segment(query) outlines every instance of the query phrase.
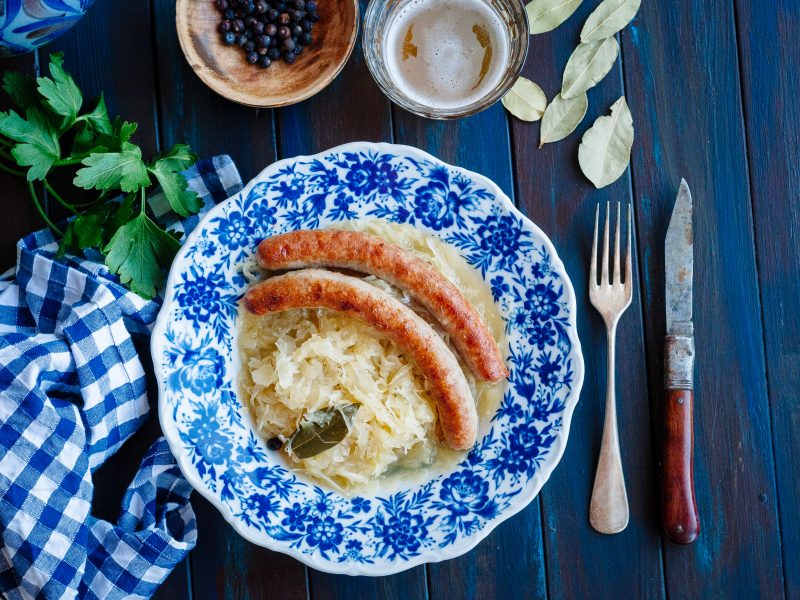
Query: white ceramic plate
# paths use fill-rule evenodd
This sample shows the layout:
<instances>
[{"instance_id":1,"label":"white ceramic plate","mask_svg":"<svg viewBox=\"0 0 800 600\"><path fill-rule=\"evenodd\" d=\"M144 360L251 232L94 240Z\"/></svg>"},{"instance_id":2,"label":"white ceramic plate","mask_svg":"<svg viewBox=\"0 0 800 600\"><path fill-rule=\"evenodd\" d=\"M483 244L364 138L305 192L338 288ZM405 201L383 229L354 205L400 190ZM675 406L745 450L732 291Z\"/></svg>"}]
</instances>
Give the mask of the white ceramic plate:
<instances>
[{"instance_id":1,"label":"white ceramic plate","mask_svg":"<svg viewBox=\"0 0 800 600\"><path fill-rule=\"evenodd\" d=\"M185 476L196 489L211 501L240 534L257 544L294 556L312 567L329 572L368 575L384 575L464 554L486 536L497 524L524 508L536 495L560 459L566 445L570 420L583 381L583 362L575 325L575 297L564 268L548 238L517 210L497 186L484 177L444 163L412 147L354 142L311 157L299 157L272 164L235 196L212 209L190 235L175 260L168 279L164 304L152 334L152 352L160 390L159 411L162 428ZM349 498L316 485L287 469L279 453L270 452L252 425L250 415L237 396L235 342L237 304L247 285L236 267L254 254L257 244L267 236L292 230L331 227L343 220L377 217L411 225L454 246L485 278L507 324L510 375L502 404L490 423L483 426L477 445L455 469L430 481L402 484L392 493Z\"/></svg>"}]
</instances>

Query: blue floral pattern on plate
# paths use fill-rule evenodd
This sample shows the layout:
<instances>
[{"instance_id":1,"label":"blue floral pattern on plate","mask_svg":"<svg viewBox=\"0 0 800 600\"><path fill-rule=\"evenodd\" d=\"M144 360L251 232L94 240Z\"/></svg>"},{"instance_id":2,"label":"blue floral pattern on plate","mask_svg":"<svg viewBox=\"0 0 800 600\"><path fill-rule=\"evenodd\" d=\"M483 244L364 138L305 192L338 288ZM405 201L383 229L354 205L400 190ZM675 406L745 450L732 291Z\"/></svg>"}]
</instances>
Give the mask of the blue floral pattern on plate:
<instances>
[{"instance_id":1,"label":"blue floral pattern on plate","mask_svg":"<svg viewBox=\"0 0 800 600\"><path fill-rule=\"evenodd\" d=\"M159 409L162 427L181 468L193 486L210 499L241 534L256 543L290 554L319 570L342 573L380 575L463 554L489 533L498 523L525 507L535 496L562 455L583 378L583 363L575 327L574 294L564 269L547 237L515 209L506 196L486 178L446 164L414 148L383 144L354 143L318 155L282 161L267 168L240 193L210 211L189 238L173 264L162 309L151 340L160 389ZM479 442L455 470L425 482L401 485L392 493L347 497L320 487L291 472L276 453L267 451L236 391L238 359L235 343L237 304L247 285L238 268L264 237L292 230L334 226L341 221L373 217L413 225L453 245L483 275L506 321L510 375L502 402L491 423L483 425Z\"/></svg>"}]
</instances>

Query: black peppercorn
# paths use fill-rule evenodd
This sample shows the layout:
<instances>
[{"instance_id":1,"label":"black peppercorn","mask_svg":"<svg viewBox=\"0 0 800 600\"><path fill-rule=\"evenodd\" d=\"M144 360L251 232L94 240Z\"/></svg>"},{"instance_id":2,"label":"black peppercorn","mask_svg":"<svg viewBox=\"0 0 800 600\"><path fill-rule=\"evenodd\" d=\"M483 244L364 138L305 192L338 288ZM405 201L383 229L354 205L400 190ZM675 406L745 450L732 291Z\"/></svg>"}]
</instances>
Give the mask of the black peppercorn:
<instances>
[{"instance_id":1,"label":"black peppercorn","mask_svg":"<svg viewBox=\"0 0 800 600\"><path fill-rule=\"evenodd\" d=\"M267 69L273 61L283 59L287 64L292 64L305 48L313 42L312 32L314 25L320 18L317 10L318 0L213 0L222 17L218 26L224 44L242 47L248 62ZM280 440L275 438L280 446Z\"/></svg>"},{"instance_id":2,"label":"black peppercorn","mask_svg":"<svg viewBox=\"0 0 800 600\"><path fill-rule=\"evenodd\" d=\"M273 437L267 441L267 448L272 451L276 451L280 450L283 444L279 437ZM265 65L268 66L270 65Z\"/></svg>"}]
</instances>

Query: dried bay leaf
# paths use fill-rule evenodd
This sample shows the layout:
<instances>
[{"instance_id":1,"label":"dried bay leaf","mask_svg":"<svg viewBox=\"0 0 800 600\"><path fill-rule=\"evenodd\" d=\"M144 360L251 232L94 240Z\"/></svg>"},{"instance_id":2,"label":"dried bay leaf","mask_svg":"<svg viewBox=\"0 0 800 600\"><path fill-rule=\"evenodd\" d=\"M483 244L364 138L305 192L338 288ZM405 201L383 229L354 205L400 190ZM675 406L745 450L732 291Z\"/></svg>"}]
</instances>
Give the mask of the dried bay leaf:
<instances>
[{"instance_id":1,"label":"dried bay leaf","mask_svg":"<svg viewBox=\"0 0 800 600\"><path fill-rule=\"evenodd\" d=\"M633 18L639 9L642 0L604 0L590 15L583 26L580 38L583 43L602 39L612 36L625 27Z\"/></svg>"},{"instance_id":2,"label":"dried bay leaf","mask_svg":"<svg viewBox=\"0 0 800 600\"><path fill-rule=\"evenodd\" d=\"M613 36L605 39L579 44L568 60L563 74L561 94L564 99L570 99L586 91L598 83L611 69L619 53L619 45Z\"/></svg>"},{"instance_id":3,"label":"dried bay leaf","mask_svg":"<svg viewBox=\"0 0 800 600\"><path fill-rule=\"evenodd\" d=\"M581 3L583 0L531 0L526 7L529 23L529 33L534 34L544 33L554 29L560 25L570 17Z\"/></svg>"},{"instance_id":4,"label":"dried bay leaf","mask_svg":"<svg viewBox=\"0 0 800 600\"><path fill-rule=\"evenodd\" d=\"M547 105L547 100L545 94L538 85L528 79L520 76L507 94L502 99L502 103L509 112L521 120L530 122L539 120L542 116Z\"/></svg>"},{"instance_id":5,"label":"dried bay leaf","mask_svg":"<svg viewBox=\"0 0 800 600\"><path fill-rule=\"evenodd\" d=\"M348 405L334 406L304 415L297 429L289 439L287 451L297 458L304 459L315 456L335 446L342 441L349 432L352 420L359 408L360 404L346 404Z\"/></svg>"},{"instance_id":6,"label":"dried bay leaf","mask_svg":"<svg viewBox=\"0 0 800 600\"><path fill-rule=\"evenodd\" d=\"M634 138L634 133L632 117L623 95L612 105L610 116L602 116L597 119L592 126L584 135L579 147L578 158L581 169L584 174L597 188L601 188L617 180L624 172L629 162L631 149Z\"/></svg>"},{"instance_id":7,"label":"dried bay leaf","mask_svg":"<svg viewBox=\"0 0 800 600\"><path fill-rule=\"evenodd\" d=\"M588 98L585 92L569 99L563 98L560 94L555 97L547 107L542 118L540 137L540 149L544 144L558 141L563 139L573 132L583 119L588 109Z\"/></svg>"}]
</instances>

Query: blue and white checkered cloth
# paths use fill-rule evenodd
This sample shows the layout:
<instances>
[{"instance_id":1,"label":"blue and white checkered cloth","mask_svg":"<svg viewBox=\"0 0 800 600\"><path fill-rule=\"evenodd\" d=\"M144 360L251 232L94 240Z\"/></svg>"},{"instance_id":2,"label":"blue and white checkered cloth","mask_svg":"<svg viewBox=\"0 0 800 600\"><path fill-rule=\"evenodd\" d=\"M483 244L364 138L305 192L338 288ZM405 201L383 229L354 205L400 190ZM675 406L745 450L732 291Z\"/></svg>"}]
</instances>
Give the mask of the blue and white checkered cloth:
<instances>
[{"instance_id":1,"label":"blue and white checkered cloth","mask_svg":"<svg viewBox=\"0 0 800 600\"><path fill-rule=\"evenodd\" d=\"M164 438L154 442L123 499L121 514L116 524L92 517L93 472L145 422L148 412L144 370L133 345L132 334L149 334L159 308L158 301L148 301L125 289L102 263L73 256L56 259L57 242L46 229L19 241L17 269L0 277L0 591L5 598L148 598L197 541L194 512L188 501L191 488L181 474ZM239 174L230 158L223 156L199 162L187 172L190 184L209 207L242 189ZM199 222L196 215L180 222L175 218L172 228L188 232ZM163 196L149 200L154 212L167 220Z\"/></svg>"}]
</instances>

